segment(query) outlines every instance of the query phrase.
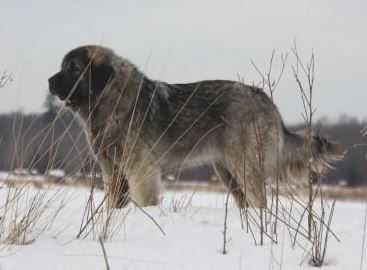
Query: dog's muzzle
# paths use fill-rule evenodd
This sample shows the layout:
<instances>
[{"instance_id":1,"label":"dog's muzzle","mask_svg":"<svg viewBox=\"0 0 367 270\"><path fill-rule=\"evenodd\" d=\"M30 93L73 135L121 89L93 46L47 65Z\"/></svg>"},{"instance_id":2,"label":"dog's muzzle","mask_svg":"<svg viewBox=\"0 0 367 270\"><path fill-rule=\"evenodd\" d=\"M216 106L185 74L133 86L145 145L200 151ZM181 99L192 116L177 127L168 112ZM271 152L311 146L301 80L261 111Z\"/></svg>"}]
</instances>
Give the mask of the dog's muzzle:
<instances>
[{"instance_id":1,"label":"dog's muzzle","mask_svg":"<svg viewBox=\"0 0 367 270\"><path fill-rule=\"evenodd\" d=\"M65 100L67 97L67 93L63 91L60 87L61 81L60 83L59 72L48 79L49 89L50 93L53 95L54 95L58 96L61 100Z\"/></svg>"},{"instance_id":2,"label":"dog's muzzle","mask_svg":"<svg viewBox=\"0 0 367 270\"><path fill-rule=\"evenodd\" d=\"M56 84L56 75L54 75L48 79L49 89L50 93L54 95L57 95Z\"/></svg>"}]
</instances>

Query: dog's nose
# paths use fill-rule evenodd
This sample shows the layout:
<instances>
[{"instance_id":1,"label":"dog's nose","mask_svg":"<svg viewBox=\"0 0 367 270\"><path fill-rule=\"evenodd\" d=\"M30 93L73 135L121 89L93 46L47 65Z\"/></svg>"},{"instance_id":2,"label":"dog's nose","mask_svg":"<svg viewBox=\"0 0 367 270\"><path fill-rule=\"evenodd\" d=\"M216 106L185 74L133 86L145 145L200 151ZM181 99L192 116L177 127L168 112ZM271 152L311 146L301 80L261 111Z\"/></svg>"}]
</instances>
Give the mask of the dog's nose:
<instances>
[{"instance_id":1,"label":"dog's nose","mask_svg":"<svg viewBox=\"0 0 367 270\"><path fill-rule=\"evenodd\" d=\"M51 94L55 94L56 93L55 86L55 82L54 84L55 78L55 76L53 76L48 79L49 90Z\"/></svg>"}]
</instances>

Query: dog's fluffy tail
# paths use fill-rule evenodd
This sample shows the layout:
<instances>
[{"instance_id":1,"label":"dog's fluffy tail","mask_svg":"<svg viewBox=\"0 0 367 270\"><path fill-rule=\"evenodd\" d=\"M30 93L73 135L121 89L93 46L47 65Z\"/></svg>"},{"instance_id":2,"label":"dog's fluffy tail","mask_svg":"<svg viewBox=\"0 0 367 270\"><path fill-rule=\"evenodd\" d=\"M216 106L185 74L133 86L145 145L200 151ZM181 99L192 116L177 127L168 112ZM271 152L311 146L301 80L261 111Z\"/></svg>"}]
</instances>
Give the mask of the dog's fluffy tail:
<instances>
[{"instance_id":1,"label":"dog's fluffy tail","mask_svg":"<svg viewBox=\"0 0 367 270\"><path fill-rule=\"evenodd\" d=\"M291 177L296 178L304 178L310 171L314 173L321 174L325 173L328 169L333 167L329 163L342 159L345 152L344 147L337 143L326 139L326 138L316 135L307 136L304 134L300 134L291 132L283 125L284 142L283 153L283 168L287 178Z\"/></svg>"}]
</instances>

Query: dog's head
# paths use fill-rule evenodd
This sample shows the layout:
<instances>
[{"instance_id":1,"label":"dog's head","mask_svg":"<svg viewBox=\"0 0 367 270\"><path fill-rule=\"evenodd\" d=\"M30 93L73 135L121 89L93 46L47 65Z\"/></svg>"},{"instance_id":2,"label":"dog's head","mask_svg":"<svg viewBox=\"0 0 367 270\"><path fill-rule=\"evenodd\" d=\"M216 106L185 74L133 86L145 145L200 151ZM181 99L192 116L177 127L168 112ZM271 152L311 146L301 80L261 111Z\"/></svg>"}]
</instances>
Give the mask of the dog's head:
<instances>
[{"instance_id":1,"label":"dog's head","mask_svg":"<svg viewBox=\"0 0 367 270\"><path fill-rule=\"evenodd\" d=\"M115 73L112 59L113 55L112 51L106 48L98 46L85 46L74 49L64 56L61 66L61 70L48 79L49 89L51 93L57 96L69 106L73 108L77 108L95 102L98 97L113 79Z\"/></svg>"}]
</instances>

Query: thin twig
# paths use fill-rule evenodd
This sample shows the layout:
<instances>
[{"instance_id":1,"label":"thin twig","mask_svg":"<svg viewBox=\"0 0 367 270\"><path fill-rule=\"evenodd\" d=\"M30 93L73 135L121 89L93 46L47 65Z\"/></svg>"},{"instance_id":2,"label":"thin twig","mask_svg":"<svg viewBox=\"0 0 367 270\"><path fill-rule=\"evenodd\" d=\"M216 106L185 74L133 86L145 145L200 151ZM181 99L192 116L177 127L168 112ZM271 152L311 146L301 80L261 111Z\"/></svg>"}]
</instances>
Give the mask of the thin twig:
<instances>
[{"instance_id":1,"label":"thin twig","mask_svg":"<svg viewBox=\"0 0 367 270\"><path fill-rule=\"evenodd\" d=\"M101 237L99 237L99 242L101 246L104 258L106 269L106 270L110 270L110 268L107 255L104 245L103 241Z\"/></svg>"},{"instance_id":2,"label":"thin twig","mask_svg":"<svg viewBox=\"0 0 367 270\"><path fill-rule=\"evenodd\" d=\"M166 236L166 233L165 232L158 222L146 211L141 207L132 199L130 199L138 209L152 221L157 227L164 236Z\"/></svg>"},{"instance_id":3,"label":"thin twig","mask_svg":"<svg viewBox=\"0 0 367 270\"><path fill-rule=\"evenodd\" d=\"M76 238L80 238L80 237L87 227L91 221L95 218L96 214L97 214L107 198L106 194L103 199L98 206L91 215L84 225L80 230L76 237Z\"/></svg>"},{"instance_id":4,"label":"thin twig","mask_svg":"<svg viewBox=\"0 0 367 270\"><path fill-rule=\"evenodd\" d=\"M226 249L227 243L227 229L228 211L228 206L230 194L230 190L229 192L228 190L225 202L225 210L224 221L223 238L223 246L222 253L223 255L227 254L227 247Z\"/></svg>"}]
</instances>

